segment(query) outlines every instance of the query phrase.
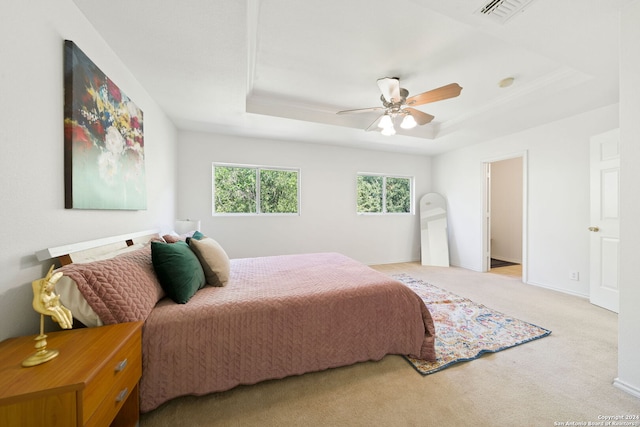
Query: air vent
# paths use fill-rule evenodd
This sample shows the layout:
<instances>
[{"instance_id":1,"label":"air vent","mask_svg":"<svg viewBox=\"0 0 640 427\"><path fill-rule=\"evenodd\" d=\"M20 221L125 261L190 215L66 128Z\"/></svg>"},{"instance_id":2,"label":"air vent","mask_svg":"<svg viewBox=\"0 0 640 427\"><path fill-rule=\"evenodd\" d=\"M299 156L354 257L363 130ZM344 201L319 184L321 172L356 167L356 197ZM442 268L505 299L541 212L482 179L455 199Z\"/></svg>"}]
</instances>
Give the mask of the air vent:
<instances>
[{"instance_id":1,"label":"air vent","mask_svg":"<svg viewBox=\"0 0 640 427\"><path fill-rule=\"evenodd\" d=\"M491 0L477 11L477 14L488 17L500 23L504 23L520 12L524 11L525 7L529 5L533 0Z\"/></svg>"}]
</instances>

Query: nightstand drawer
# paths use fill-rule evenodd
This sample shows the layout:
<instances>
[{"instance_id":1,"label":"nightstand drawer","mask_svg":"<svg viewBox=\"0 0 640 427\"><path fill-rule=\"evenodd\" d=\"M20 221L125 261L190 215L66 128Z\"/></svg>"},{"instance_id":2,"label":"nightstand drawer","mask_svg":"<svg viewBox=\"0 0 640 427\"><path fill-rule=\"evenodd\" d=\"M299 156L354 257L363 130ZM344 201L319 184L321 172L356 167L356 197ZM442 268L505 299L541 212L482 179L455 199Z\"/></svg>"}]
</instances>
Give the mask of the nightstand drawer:
<instances>
[{"instance_id":1,"label":"nightstand drawer","mask_svg":"<svg viewBox=\"0 0 640 427\"><path fill-rule=\"evenodd\" d=\"M136 385L141 375L142 368L141 361L141 347L140 330L135 333L116 350L115 354L104 362L99 371L89 382L83 392L83 409L82 420L83 424L100 425L108 424L133 392L137 393Z\"/></svg>"},{"instance_id":2,"label":"nightstand drawer","mask_svg":"<svg viewBox=\"0 0 640 427\"><path fill-rule=\"evenodd\" d=\"M112 420L129 398L134 399L138 399L138 390L137 385L139 376L133 375L132 369L128 375L120 377L112 389L108 391L103 400L91 417L85 424L85 427L98 426L105 426Z\"/></svg>"}]
</instances>

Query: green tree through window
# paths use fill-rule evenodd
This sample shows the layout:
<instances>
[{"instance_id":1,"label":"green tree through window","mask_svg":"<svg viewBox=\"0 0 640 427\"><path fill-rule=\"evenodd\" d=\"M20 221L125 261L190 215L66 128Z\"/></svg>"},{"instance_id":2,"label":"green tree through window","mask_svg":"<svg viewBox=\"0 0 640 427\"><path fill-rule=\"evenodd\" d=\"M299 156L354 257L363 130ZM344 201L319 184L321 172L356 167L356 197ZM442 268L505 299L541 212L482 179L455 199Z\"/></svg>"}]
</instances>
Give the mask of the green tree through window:
<instances>
[{"instance_id":1,"label":"green tree through window","mask_svg":"<svg viewBox=\"0 0 640 427\"><path fill-rule=\"evenodd\" d=\"M358 212L365 213L378 213L382 212L383 200L382 196L383 180L383 176L376 176L358 175L357 180L357 192L358 196L357 200Z\"/></svg>"},{"instance_id":2,"label":"green tree through window","mask_svg":"<svg viewBox=\"0 0 640 427\"><path fill-rule=\"evenodd\" d=\"M392 213L411 213L411 184L409 178L386 177L386 211Z\"/></svg>"},{"instance_id":3,"label":"green tree through window","mask_svg":"<svg viewBox=\"0 0 640 427\"><path fill-rule=\"evenodd\" d=\"M256 173L255 169L236 167L223 167L219 166L214 168L214 205L216 213L256 213Z\"/></svg>"},{"instance_id":4,"label":"green tree through window","mask_svg":"<svg viewBox=\"0 0 640 427\"><path fill-rule=\"evenodd\" d=\"M357 213L411 213L412 199L412 179L405 177L397 177L378 175L371 175L359 174L357 177Z\"/></svg>"},{"instance_id":5,"label":"green tree through window","mask_svg":"<svg viewBox=\"0 0 640 427\"><path fill-rule=\"evenodd\" d=\"M295 214L299 212L299 171L294 169L282 169L229 165L219 165L213 164L213 214Z\"/></svg>"},{"instance_id":6,"label":"green tree through window","mask_svg":"<svg viewBox=\"0 0 640 427\"><path fill-rule=\"evenodd\" d=\"M297 171L280 170L272 170L262 169L260 172L260 200L261 212L266 213L298 213L298 175Z\"/></svg>"}]
</instances>

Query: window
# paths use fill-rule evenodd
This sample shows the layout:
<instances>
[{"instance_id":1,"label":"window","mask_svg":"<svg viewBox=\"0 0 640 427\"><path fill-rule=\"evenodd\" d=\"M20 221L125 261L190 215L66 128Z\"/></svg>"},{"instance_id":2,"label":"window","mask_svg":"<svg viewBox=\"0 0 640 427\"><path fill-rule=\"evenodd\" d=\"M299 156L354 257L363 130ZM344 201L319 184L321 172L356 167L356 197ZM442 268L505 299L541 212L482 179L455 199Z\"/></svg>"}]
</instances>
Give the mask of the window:
<instances>
[{"instance_id":1,"label":"window","mask_svg":"<svg viewBox=\"0 0 640 427\"><path fill-rule=\"evenodd\" d=\"M223 164L213 164L213 214L297 214L299 210L299 169L277 168Z\"/></svg>"},{"instance_id":2,"label":"window","mask_svg":"<svg viewBox=\"0 0 640 427\"><path fill-rule=\"evenodd\" d=\"M412 178L408 177L389 176L368 174L358 174L357 179L357 213L412 213L413 199L412 182Z\"/></svg>"}]
</instances>

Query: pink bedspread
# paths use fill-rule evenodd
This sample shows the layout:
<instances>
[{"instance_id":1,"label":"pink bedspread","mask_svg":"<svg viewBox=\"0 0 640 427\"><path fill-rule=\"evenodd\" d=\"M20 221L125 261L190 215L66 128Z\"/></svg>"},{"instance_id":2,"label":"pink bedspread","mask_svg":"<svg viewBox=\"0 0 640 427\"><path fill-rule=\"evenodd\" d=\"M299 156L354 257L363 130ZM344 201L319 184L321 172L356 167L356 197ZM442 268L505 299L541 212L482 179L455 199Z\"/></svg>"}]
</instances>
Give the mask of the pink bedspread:
<instances>
[{"instance_id":1,"label":"pink bedspread","mask_svg":"<svg viewBox=\"0 0 640 427\"><path fill-rule=\"evenodd\" d=\"M226 287L207 287L197 292L187 304L176 304L167 299L160 301L146 320L143 332L143 374L140 386L142 412L148 412L173 397L191 394L198 395L231 389L235 386L351 364L362 361L382 359L386 354L401 354L435 361L433 321L423 301L407 287L383 274L340 254L322 253L231 260L231 277Z\"/></svg>"}]
</instances>

